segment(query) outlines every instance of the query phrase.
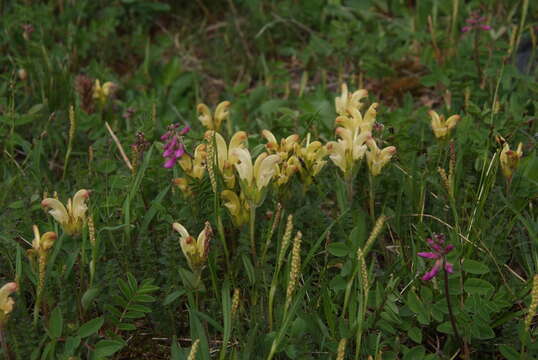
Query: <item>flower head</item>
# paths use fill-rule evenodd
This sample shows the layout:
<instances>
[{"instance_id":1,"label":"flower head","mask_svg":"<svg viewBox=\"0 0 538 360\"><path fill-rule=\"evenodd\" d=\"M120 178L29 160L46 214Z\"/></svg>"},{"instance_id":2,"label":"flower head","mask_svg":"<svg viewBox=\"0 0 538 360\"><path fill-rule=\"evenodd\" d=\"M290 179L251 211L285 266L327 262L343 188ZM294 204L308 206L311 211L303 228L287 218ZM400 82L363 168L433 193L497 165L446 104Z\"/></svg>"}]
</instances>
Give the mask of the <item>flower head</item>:
<instances>
[{"instance_id":1,"label":"flower head","mask_svg":"<svg viewBox=\"0 0 538 360\"><path fill-rule=\"evenodd\" d=\"M109 98L113 95L117 88L116 84L112 82L106 82L101 86L100 80L96 79L93 88L93 98L99 103L101 107L105 106Z\"/></svg>"},{"instance_id":2,"label":"flower head","mask_svg":"<svg viewBox=\"0 0 538 360\"><path fill-rule=\"evenodd\" d=\"M460 119L460 115L452 115L445 121L444 115L440 115L436 112L430 109L429 114L431 118L431 126L433 131L436 138L442 138L446 136L450 133L451 129L455 127Z\"/></svg>"},{"instance_id":3,"label":"flower head","mask_svg":"<svg viewBox=\"0 0 538 360\"><path fill-rule=\"evenodd\" d=\"M323 168L328 161L324 160L328 153L327 148L321 142L317 141L310 142L310 134L308 134L305 145L304 147L296 146L296 152L297 156L300 160L301 165L299 170L303 183L307 186L311 184L314 178Z\"/></svg>"},{"instance_id":4,"label":"flower head","mask_svg":"<svg viewBox=\"0 0 538 360\"><path fill-rule=\"evenodd\" d=\"M375 140L372 138L367 141L367 144L369 149L366 153L367 162L370 172L374 177L380 174L383 167L389 162L392 157L396 152L396 147L392 146L389 146L381 150L378 147Z\"/></svg>"},{"instance_id":5,"label":"flower head","mask_svg":"<svg viewBox=\"0 0 538 360\"><path fill-rule=\"evenodd\" d=\"M431 238L427 239L428 244L432 250L431 252L418 252L417 255L421 257L435 260L434 266L427 273L423 275L422 280L426 281L430 280L438 274L439 270L443 269L449 273L453 273L453 265L447 261L446 256L449 253L455 248L452 244L445 245L445 236L442 234L436 234Z\"/></svg>"},{"instance_id":6,"label":"flower head","mask_svg":"<svg viewBox=\"0 0 538 360\"><path fill-rule=\"evenodd\" d=\"M185 153L185 147L182 140L182 136L190 131L190 127L186 126L179 130L180 125L176 123L169 126L168 130L165 134L161 136L161 140L166 141L164 147L163 156L166 160L163 166L166 168L172 168L176 163L178 159L182 157Z\"/></svg>"},{"instance_id":7,"label":"flower head","mask_svg":"<svg viewBox=\"0 0 538 360\"><path fill-rule=\"evenodd\" d=\"M197 105L197 111L199 115L199 119L203 126L210 130L219 131L221 125L223 121L229 118L229 108L231 104L229 101L223 101L217 105L213 117L211 111L208 106L202 103Z\"/></svg>"},{"instance_id":8,"label":"flower head","mask_svg":"<svg viewBox=\"0 0 538 360\"><path fill-rule=\"evenodd\" d=\"M180 246L183 253L187 259L189 265L193 271L201 271L205 264L208 255L210 242L212 235L212 230L209 222L206 222L204 228L200 233L197 239L191 236L190 235L184 226L177 222L173 224L173 229L180 234Z\"/></svg>"},{"instance_id":9,"label":"flower head","mask_svg":"<svg viewBox=\"0 0 538 360\"><path fill-rule=\"evenodd\" d=\"M0 326L1 328L6 319L8 315L12 312L15 301L9 296L14 292L18 291L18 284L15 282L11 282L4 285L0 290Z\"/></svg>"},{"instance_id":10,"label":"flower head","mask_svg":"<svg viewBox=\"0 0 538 360\"><path fill-rule=\"evenodd\" d=\"M224 201L223 205L227 208L231 216L233 224L237 227L240 227L249 221L249 206L242 192L239 196L233 191L229 190L225 190L221 192L221 197Z\"/></svg>"},{"instance_id":11,"label":"flower head","mask_svg":"<svg viewBox=\"0 0 538 360\"><path fill-rule=\"evenodd\" d=\"M462 28L461 31L465 33L465 32L474 31L472 30L481 31L488 31L492 29L491 26L487 25L486 22L486 17L482 16L479 12L476 11L472 13L471 14L466 20L467 25Z\"/></svg>"},{"instance_id":12,"label":"flower head","mask_svg":"<svg viewBox=\"0 0 538 360\"><path fill-rule=\"evenodd\" d=\"M246 147L246 142L248 137L246 132L242 131L236 132L232 137L228 145L227 145L223 136L217 132L209 129L205 134L205 139L210 143L215 142L217 151L216 158L218 168L222 175L227 188L233 189L235 185L235 178L233 165L239 160L233 154L234 149Z\"/></svg>"},{"instance_id":13,"label":"flower head","mask_svg":"<svg viewBox=\"0 0 538 360\"><path fill-rule=\"evenodd\" d=\"M522 149L522 143L520 143L515 151L510 149L508 142L505 142L503 148L500 155L500 159L501 169L506 179L511 179L514 171L517 169L520 160L523 154Z\"/></svg>"},{"instance_id":14,"label":"flower head","mask_svg":"<svg viewBox=\"0 0 538 360\"><path fill-rule=\"evenodd\" d=\"M232 151L233 156L237 157L238 161L234 165L241 181L241 186L246 198L256 206L262 202L266 187L279 170L278 168L278 164L281 160L277 154L269 155L264 152L257 157L253 166L251 156L249 150L245 148L237 148Z\"/></svg>"},{"instance_id":15,"label":"flower head","mask_svg":"<svg viewBox=\"0 0 538 360\"><path fill-rule=\"evenodd\" d=\"M72 199L68 199L67 206L64 206L59 200L52 198L46 198L41 202L41 206L50 211L48 211L61 226L68 235L79 235L85 220L85 216L87 209L86 201L87 201L91 192L87 190L83 189L77 192Z\"/></svg>"}]
</instances>

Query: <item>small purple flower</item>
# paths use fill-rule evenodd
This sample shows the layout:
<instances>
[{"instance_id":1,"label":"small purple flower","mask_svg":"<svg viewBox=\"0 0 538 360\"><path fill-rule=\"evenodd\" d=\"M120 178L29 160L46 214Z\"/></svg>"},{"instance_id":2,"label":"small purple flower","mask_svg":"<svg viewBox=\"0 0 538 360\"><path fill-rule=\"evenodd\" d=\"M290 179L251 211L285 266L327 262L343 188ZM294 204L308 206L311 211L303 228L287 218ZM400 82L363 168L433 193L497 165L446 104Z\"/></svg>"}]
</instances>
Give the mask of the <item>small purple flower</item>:
<instances>
[{"instance_id":1,"label":"small purple flower","mask_svg":"<svg viewBox=\"0 0 538 360\"><path fill-rule=\"evenodd\" d=\"M468 32L473 30L477 30L488 31L492 29L492 27L486 24L485 25L486 17L480 15L480 13L475 11L475 12L471 13L470 18L466 19L466 23L469 25L464 26L461 30L463 33Z\"/></svg>"},{"instance_id":2,"label":"small purple flower","mask_svg":"<svg viewBox=\"0 0 538 360\"><path fill-rule=\"evenodd\" d=\"M450 244L445 245L445 236L442 234L436 234L431 238L427 239L428 244L433 251L431 252L418 252L417 255L424 258L436 260L433 267L427 273L423 275L422 280L426 281L430 280L437 275L439 271L443 268L446 272L450 273L454 272L452 263L447 262L446 255L454 249L454 246Z\"/></svg>"},{"instance_id":3,"label":"small purple flower","mask_svg":"<svg viewBox=\"0 0 538 360\"><path fill-rule=\"evenodd\" d=\"M163 166L166 168L171 168L175 165L176 161L184 155L185 151L185 147L182 141L182 136L190 131L190 127L186 126L179 130L178 130L180 125L176 123L169 126L167 132L161 136L161 140L166 141L164 147L163 156L166 160Z\"/></svg>"}]
</instances>

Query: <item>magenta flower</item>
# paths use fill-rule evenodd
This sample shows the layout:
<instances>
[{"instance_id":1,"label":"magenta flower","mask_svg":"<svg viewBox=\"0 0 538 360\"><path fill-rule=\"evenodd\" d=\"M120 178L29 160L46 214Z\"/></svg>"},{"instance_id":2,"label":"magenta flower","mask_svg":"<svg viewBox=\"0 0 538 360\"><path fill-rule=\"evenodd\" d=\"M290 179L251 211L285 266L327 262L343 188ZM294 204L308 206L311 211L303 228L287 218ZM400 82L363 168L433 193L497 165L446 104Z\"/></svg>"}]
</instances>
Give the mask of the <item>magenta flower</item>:
<instances>
[{"instance_id":1,"label":"magenta flower","mask_svg":"<svg viewBox=\"0 0 538 360\"><path fill-rule=\"evenodd\" d=\"M186 134L190 130L190 126L186 126L180 130L178 130L180 124L173 124L168 127L168 131L163 135L161 136L161 140L166 141L164 147L163 156L166 160L163 166L166 168L172 168L175 164L177 160L182 157L185 153L185 147L182 141L182 136Z\"/></svg>"},{"instance_id":2,"label":"magenta flower","mask_svg":"<svg viewBox=\"0 0 538 360\"><path fill-rule=\"evenodd\" d=\"M467 25L462 28L461 31L464 32L468 32L473 30L477 30L488 31L492 29L489 25L485 24L486 18L487 17L481 16L480 16L479 12L473 12L470 16L466 21Z\"/></svg>"},{"instance_id":3,"label":"magenta flower","mask_svg":"<svg viewBox=\"0 0 538 360\"><path fill-rule=\"evenodd\" d=\"M423 275L422 280L426 281L430 280L437 275L439 271L443 268L446 272L450 273L454 272L452 263L447 262L446 255L454 249L454 246L450 244L445 245L445 236L442 234L434 234L433 239L428 237L427 241L430 247L434 251L428 252L418 252L417 255L424 258L432 259L436 260L433 267L427 273Z\"/></svg>"}]
</instances>

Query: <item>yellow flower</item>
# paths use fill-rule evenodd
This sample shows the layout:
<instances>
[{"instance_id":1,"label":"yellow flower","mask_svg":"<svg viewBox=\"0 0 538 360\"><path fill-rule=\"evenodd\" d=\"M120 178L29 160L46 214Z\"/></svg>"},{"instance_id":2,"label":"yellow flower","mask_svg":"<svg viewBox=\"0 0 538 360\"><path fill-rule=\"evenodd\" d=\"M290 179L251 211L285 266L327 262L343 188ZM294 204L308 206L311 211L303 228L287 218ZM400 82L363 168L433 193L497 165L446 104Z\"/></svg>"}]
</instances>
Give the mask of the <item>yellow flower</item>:
<instances>
[{"instance_id":1,"label":"yellow flower","mask_svg":"<svg viewBox=\"0 0 538 360\"><path fill-rule=\"evenodd\" d=\"M451 115L445 122L444 116L440 115L436 112L430 109L429 114L431 118L431 126L433 131L436 138L442 138L446 136L450 133L451 129L455 127L460 119L460 115Z\"/></svg>"},{"instance_id":2,"label":"yellow flower","mask_svg":"<svg viewBox=\"0 0 538 360\"><path fill-rule=\"evenodd\" d=\"M365 143L371 136L370 132L360 132L360 128L358 126L354 129L339 127L336 129L336 133L340 138L337 142L333 141L327 143L327 149L334 164L339 167L345 176L349 176L353 173L356 163L362 159L366 151L367 147Z\"/></svg>"},{"instance_id":3,"label":"yellow flower","mask_svg":"<svg viewBox=\"0 0 538 360\"><path fill-rule=\"evenodd\" d=\"M18 284L15 282L11 282L4 285L0 290L0 328L2 326L9 313L11 313L15 302L9 295L18 290Z\"/></svg>"},{"instance_id":4,"label":"yellow flower","mask_svg":"<svg viewBox=\"0 0 538 360\"><path fill-rule=\"evenodd\" d=\"M204 228L200 233L196 241L192 236L191 237L185 227L179 223L176 222L172 225L174 230L180 234L180 246L182 251L186 258L189 265L193 271L200 271L204 266L207 259L211 236L212 238L212 230L209 222L206 222Z\"/></svg>"},{"instance_id":5,"label":"yellow flower","mask_svg":"<svg viewBox=\"0 0 538 360\"><path fill-rule=\"evenodd\" d=\"M340 115L345 116L349 115L353 116L355 112L358 112L362 106L361 100L368 95L368 91L364 89L360 89L351 94L349 94L347 85L344 82L341 86L342 93L340 97L335 97L335 102L336 112Z\"/></svg>"},{"instance_id":6,"label":"yellow flower","mask_svg":"<svg viewBox=\"0 0 538 360\"><path fill-rule=\"evenodd\" d=\"M231 104L229 101L223 101L216 106L215 112L213 117L208 106L202 103L197 105L197 111L199 115L199 119L203 126L210 130L214 130L219 131L221 125L224 120L229 118L229 108Z\"/></svg>"},{"instance_id":7,"label":"yellow flower","mask_svg":"<svg viewBox=\"0 0 538 360\"><path fill-rule=\"evenodd\" d=\"M280 167L276 167L278 170L275 176L277 185L283 185L287 183L295 173L301 169L301 164L299 159L295 155L291 155L286 162L285 160Z\"/></svg>"},{"instance_id":8,"label":"yellow flower","mask_svg":"<svg viewBox=\"0 0 538 360\"><path fill-rule=\"evenodd\" d=\"M389 162L392 157L396 152L396 147L392 146L387 147L383 149L379 149L374 139L369 139L367 143L369 149L366 153L367 161L369 169L372 175L376 176L380 174L383 167Z\"/></svg>"},{"instance_id":9,"label":"yellow flower","mask_svg":"<svg viewBox=\"0 0 538 360\"><path fill-rule=\"evenodd\" d=\"M240 227L249 221L249 206L242 192L239 197L234 191L229 190L225 190L221 192L221 196L224 201L224 205L228 210L232 218L232 222L236 227Z\"/></svg>"},{"instance_id":10,"label":"yellow flower","mask_svg":"<svg viewBox=\"0 0 538 360\"><path fill-rule=\"evenodd\" d=\"M516 169L523 154L522 149L522 143L519 143L516 151L510 150L509 144L505 141L503 148L500 155L500 159L501 167L503 174L507 179L511 179L513 173Z\"/></svg>"},{"instance_id":11,"label":"yellow flower","mask_svg":"<svg viewBox=\"0 0 538 360\"><path fill-rule=\"evenodd\" d=\"M258 156L253 167L251 156L249 150L245 148L237 148L232 151L233 156L236 156L238 160L234 165L239 175L241 182L241 186L246 197L254 206L258 206L263 200L264 190L278 170L278 164L280 161L280 157L274 154L270 155L264 152Z\"/></svg>"},{"instance_id":12,"label":"yellow flower","mask_svg":"<svg viewBox=\"0 0 538 360\"><path fill-rule=\"evenodd\" d=\"M113 93L117 87L116 83L110 82L106 82L101 86L100 80L96 79L95 82L93 89L93 98L98 101L101 107L104 107L108 99Z\"/></svg>"},{"instance_id":13,"label":"yellow flower","mask_svg":"<svg viewBox=\"0 0 538 360\"><path fill-rule=\"evenodd\" d=\"M67 206L66 208L59 200L52 198L46 198L41 202L41 206L46 209L50 209L49 212L62 227L65 232L69 235L79 235L85 220L85 214L87 210L87 206L85 202L89 199L90 191L83 189L77 192L72 199L68 199Z\"/></svg>"},{"instance_id":14,"label":"yellow flower","mask_svg":"<svg viewBox=\"0 0 538 360\"><path fill-rule=\"evenodd\" d=\"M217 151L217 165L224 179L226 186L231 189L235 186L235 177L233 169L233 165L238 161L236 156L233 155L233 150L237 148L246 148L247 133L243 131L236 132L232 137L228 147L222 135L212 130L208 130L205 134L205 139L209 142L213 142L213 137L215 140Z\"/></svg>"},{"instance_id":15,"label":"yellow flower","mask_svg":"<svg viewBox=\"0 0 538 360\"><path fill-rule=\"evenodd\" d=\"M300 139L299 135L293 134L285 138L282 138L279 144L275 136L268 130L266 129L262 131L262 136L269 142L266 144L266 148L270 154L278 154L283 161L287 160L290 155L298 144Z\"/></svg>"},{"instance_id":16,"label":"yellow flower","mask_svg":"<svg viewBox=\"0 0 538 360\"><path fill-rule=\"evenodd\" d=\"M313 179L321 170L327 162L324 158L327 156L328 152L326 147L321 144L321 142L317 141L310 142L310 134L308 134L305 147L296 146L296 152L302 165L299 170L303 183L307 186L312 183Z\"/></svg>"},{"instance_id":17,"label":"yellow flower","mask_svg":"<svg viewBox=\"0 0 538 360\"><path fill-rule=\"evenodd\" d=\"M199 144L195 149L193 158L187 152L183 156L178 159L178 162L185 173L189 175L191 178L202 179L204 175L205 171L205 163L207 155L207 144Z\"/></svg>"}]
</instances>

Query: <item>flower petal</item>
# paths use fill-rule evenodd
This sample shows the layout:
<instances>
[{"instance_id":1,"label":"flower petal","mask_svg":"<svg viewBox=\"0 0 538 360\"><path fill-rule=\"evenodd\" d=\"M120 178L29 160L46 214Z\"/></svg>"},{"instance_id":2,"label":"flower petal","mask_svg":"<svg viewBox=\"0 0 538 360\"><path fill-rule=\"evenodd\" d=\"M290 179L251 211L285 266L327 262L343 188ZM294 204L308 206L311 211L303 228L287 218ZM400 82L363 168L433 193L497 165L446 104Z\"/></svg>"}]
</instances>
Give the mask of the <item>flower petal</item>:
<instances>
[{"instance_id":1,"label":"flower petal","mask_svg":"<svg viewBox=\"0 0 538 360\"><path fill-rule=\"evenodd\" d=\"M45 208L50 208L49 212L55 219L57 221L61 224L67 224L69 220L69 216L65 207L59 200L52 198L46 198L41 202L41 206Z\"/></svg>"},{"instance_id":2,"label":"flower petal","mask_svg":"<svg viewBox=\"0 0 538 360\"><path fill-rule=\"evenodd\" d=\"M439 254L432 252L418 252L417 255L424 258L434 259L438 259L440 256Z\"/></svg>"}]
</instances>

